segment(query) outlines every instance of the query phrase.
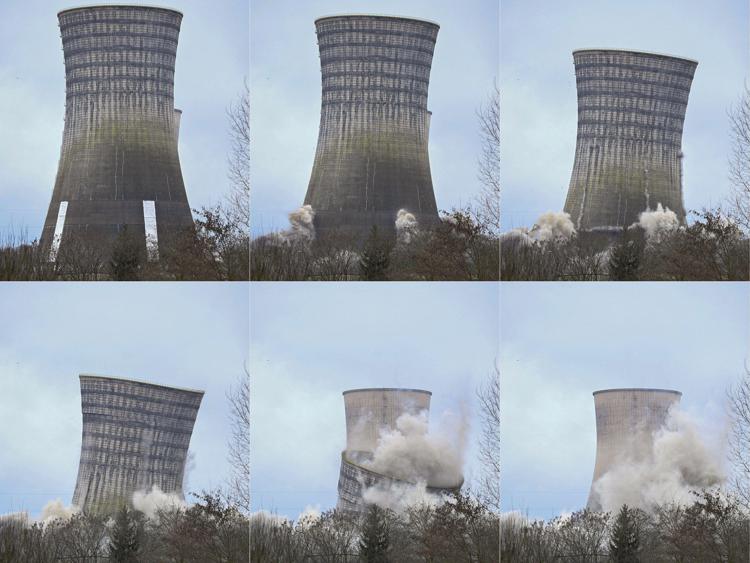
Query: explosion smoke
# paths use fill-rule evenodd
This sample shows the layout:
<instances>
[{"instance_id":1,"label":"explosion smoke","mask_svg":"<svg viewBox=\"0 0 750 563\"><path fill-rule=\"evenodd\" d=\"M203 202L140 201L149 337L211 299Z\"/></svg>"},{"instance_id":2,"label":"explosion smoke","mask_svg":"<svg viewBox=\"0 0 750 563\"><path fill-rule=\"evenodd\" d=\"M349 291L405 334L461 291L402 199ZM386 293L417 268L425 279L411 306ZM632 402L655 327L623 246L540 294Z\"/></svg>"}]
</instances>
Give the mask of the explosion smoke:
<instances>
[{"instance_id":1,"label":"explosion smoke","mask_svg":"<svg viewBox=\"0 0 750 563\"><path fill-rule=\"evenodd\" d=\"M726 478L715 456L698 431L696 424L690 416L674 406L670 411L665 425L653 435L653 440L647 439L642 440L635 434L627 451L623 451L615 466L596 481L593 486L593 491L598 497L603 511L617 511L624 504L646 510L667 503L688 504L694 500L692 491L720 485Z\"/></svg>"},{"instance_id":2,"label":"explosion smoke","mask_svg":"<svg viewBox=\"0 0 750 563\"><path fill-rule=\"evenodd\" d=\"M304 205L288 214L290 226L286 229L272 235L268 238L273 242L284 244L293 244L297 243L308 244L314 240L316 235L314 223L315 213L311 205Z\"/></svg>"},{"instance_id":3,"label":"explosion smoke","mask_svg":"<svg viewBox=\"0 0 750 563\"><path fill-rule=\"evenodd\" d=\"M658 240L665 234L676 230L680 227L680 223L676 213L667 208L663 208L660 202L654 211L649 209L639 214L639 221L632 225L641 227L645 232L648 239Z\"/></svg>"},{"instance_id":4,"label":"explosion smoke","mask_svg":"<svg viewBox=\"0 0 750 563\"><path fill-rule=\"evenodd\" d=\"M44 526L56 520L67 521L74 515L80 511L75 505L65 506L63 502L59 499L55 499L46 503L42 510L41 516L39 520Z\"/></svg>"},{"instance_id":5,"label":"explosion smoke","mask_svg":"<svg viewBox=\"0 0 750 563\"><path fill-rule=\"evenodd\" d=\"M416 415L407 413L401 415L396 422L396 428L392 430L383 429L371 461L363 462L363 466L378 473L411 483L423 483L435 487L451 487L461 482L464 457L464 447L468 422L462 419L458 421L452 420L446 424L446 419L453 419L453 415L445 414L442 430L430 434L427 413L423 411Z\"/></svg>"},{"instance_id":6,"label":"explosion smoke","mask_svg":"<svg viewBox=\"0 0 750 563\"><path fill-rule=\"evenodd\" d=\"M411 213L404 209L400 209L397 214L395 225L398 243L409 244L416 233L418 228L418 222L415 216Z\"/></svg>"},{"instance_id":7,"label":"explosion smoke","mask_svg":"<svg viewBox=\"0 0 750 563\"><path fill-rule=\"evenodd\" d=\"M546 212L539 217L532 228L528 233L530 237L536 241L561 240L568 240L575 234L576 230L569 213L563 212Z\"/></svg>"},{"instance_id":8,"label":"explosion smoke","mask_svg":"<svg viewBox=\"0 0 750 563\"><path fill-rule=\"evenodd\" d=\"M186 504L179 494L169 493L164 492L156 485L149 491L136 491L133 495L132 503L134 509L142 513L151 519L157 516L160 511L167 511L186 507Z\"/></svg>"}]
</instances>

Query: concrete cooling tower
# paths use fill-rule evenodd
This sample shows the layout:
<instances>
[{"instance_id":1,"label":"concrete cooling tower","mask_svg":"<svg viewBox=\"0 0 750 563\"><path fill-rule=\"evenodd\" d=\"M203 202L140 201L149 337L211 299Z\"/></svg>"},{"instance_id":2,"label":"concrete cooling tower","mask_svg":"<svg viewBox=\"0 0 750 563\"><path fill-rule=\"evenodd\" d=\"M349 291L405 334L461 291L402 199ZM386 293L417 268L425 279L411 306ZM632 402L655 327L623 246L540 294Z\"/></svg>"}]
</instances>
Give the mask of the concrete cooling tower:
<instances>
[{"instance_id":1,"label":"concrete cooling tower","mask_svg":"<svg viewBox=\"0 0 750 563\"><path fill-rule=\"evenodd\" d=\"M311 177L304 203L312 206L316 214L316 228L323 231L332 229L365 235L373 225L386 232L393 232L398 210L403 209L414 214L421 226L438 222L437 206L433 191L428 152L428 140L431 113L427 109L429 78L439 25L430 22L408 18L367 15L344 15L316 19L322 79L322 102L318 143Z\"/></svg>"},{"instance_id":2,"label":"concrete cooling tower","mask_svg":"<svg viewBox=\"0 0 750 563\"><path fill-rule=\"evenodd\" d=\"M125 379L91 375L80 375L83 422L81 454L78 476L72 503L86 512L105 515L115 512L124 504L131 504L135 491L149 491L156 485L164 492L182 496L182 486L187 454L193 428L203 395L202 391L182 389Z\"/></svg>"},{"instance_id":3,"label":"concrete cooling tower","mask_svg":"<svg viewBox=\"0 0 750 563\"><path fill-rule=\"evenodd\" d=\"M55 185L41 238L42 247L54 262L62 246L85 243L107 256L118 233L124 230L143 241L144 254L151 260L158 260L158 248L181 231L192 228L193 221L183 182L178 153L180 111L175 109L173 95L176 54L182 14L168 9L134 6L111 5L85 7L61 11L58 15L66 72L66 109L62 146Z\"/></svg>"},{"instance_id":4,"label":"concrete cooling tower","mask_svg":"<svg viewBox=\"0 0 750 563\"><path fill-rule=\"evenodd\" d=\"M388 488L394 485L411 485L415 484L367 469L366 465L372 458L377 446L378 438L383 430L395 430L398 418L404 414L416 415L423 412L429 413L431 392L422 390L408 389L376 388L351 390L343 392L345 407L347 438L347 446L341 457L341 466L338 487L338 497L337 510L359 512L366 508L362 496L365 489L372 487ZM461 484L448 488L427 483L427 492L437 493L460 488Z\"/></svg>"},{"instance_id":5,"label":"concrete cooling tower","mask_svg":"<svg viewBox=\"0 0 750 563\"><path fill-rule=\"evenodd\" d=\"M601 503L593 487L599 479L625 459L637 459L652 449L654 433L663 428L667 421L669 410L672 406L679 404L681 392L670 390L633 388L604 390L594 392L597 438L596 462L587 507L591 510L601 510Z\"/></svg>"},{"instance_id":6,"label":"concrete cooling tower","mask_svg":"<svg viewBox=\"0 0 750 563\"><path fill-rule=\"evenodd\" d=\"M698 62L691 60L644 52L617 50L578 50L573 53L578 94L578 127L575 157L570 186L564 208L579 230L626 227L638 221L639 214L648 209L655 210L659 204L674 211L682 222L685 218L682 191L682 131L691 85Z\"/></svg>"}]
</instances>

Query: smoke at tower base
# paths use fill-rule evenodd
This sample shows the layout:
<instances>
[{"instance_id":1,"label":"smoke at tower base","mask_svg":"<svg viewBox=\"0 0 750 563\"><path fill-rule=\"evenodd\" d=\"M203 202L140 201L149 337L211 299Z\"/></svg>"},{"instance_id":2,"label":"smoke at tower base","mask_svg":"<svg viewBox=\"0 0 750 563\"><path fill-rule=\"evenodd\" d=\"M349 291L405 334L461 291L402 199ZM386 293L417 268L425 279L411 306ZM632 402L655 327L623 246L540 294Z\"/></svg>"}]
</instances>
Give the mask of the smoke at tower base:
<instances>
[{"instance_id":1,"label":"smoke at tower base","mask_svg":"<svg viewBox=\"0 0 750 563\"><path fill-rule=\"evenodd\" d=\"M614 468L603 475L594 483L592 492L597 495L602 511L615 513L623 504L649 511L657 506L671 503L688 504L695 500L692 492L721 485L726 478L716 451L721 449L717 444L709 444L701 434L695 422L687 413L673 407L670 411L665 425L653 435L653 440L639 440L636 433L631 441L631 447L622 453Z\"/></svg>"},{"instance_id":2,"label":"smoke at tower base","mask_svg":"<svg viewBox=\"0 0 750 563\"><path fill-rule=\"evenodd\" d=\"M416 504L437 504L441 497L427 491L427 487L436 488L453 488L462 484L468 422L468 418L463 412L457 415L447 412L443 414L440 427L431 433L426 410L416 414L405 413L398 417L395 430L384 429L381 433L372 459L361 464L368 469L401 481L379 484L364 489L363 498L366 502L397 510Z\"/></svg>"}]
</instances>

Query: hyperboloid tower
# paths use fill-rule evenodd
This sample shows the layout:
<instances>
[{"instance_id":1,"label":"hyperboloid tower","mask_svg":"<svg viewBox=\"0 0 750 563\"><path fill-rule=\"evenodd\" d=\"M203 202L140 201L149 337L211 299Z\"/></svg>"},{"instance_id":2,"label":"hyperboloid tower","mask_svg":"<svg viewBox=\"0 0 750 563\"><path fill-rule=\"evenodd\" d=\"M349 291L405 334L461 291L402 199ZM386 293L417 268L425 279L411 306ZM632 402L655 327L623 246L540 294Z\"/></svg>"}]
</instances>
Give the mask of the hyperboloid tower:
<instances>
[{"instance_id":1,"label":"hyperboloid tower","mask_svg":"<svg viewBox=\"0 0 750 563\"><path fill-rule=\"evenodd\" d=\"M63 48L66 76L66 109L62 146L55 185L40 243L53 262L65 245L89 245L106 255L110 252L113 242L123 230L142 242L142 248L150 260L158 259L158 247L194 224L183 182L178 153L180 111L174 108L174 78L176 54L182 14L173 10L140 6L101 5L61 11L58 16Z\"/></svg>"},{"instance_id":2,"label":"hyperboloid tower","mask_svg":"<svg viewBox=\"0 0 750 563\"><path fill-rule=\"evenodd\" d=\"M367 463L372 460L382 432L395 430L397 421L402 414L416 415L423 412L429 413L431 392L413 389L371 388L365 389L348 390L343 393L345 408L347 439L346 449L342 452L340 473L338 485L338 498L337 509L345 511L362 512L366 507L363 497L364 490L371 487L384 489L414 485L416 480L410 481L396 478L367 468ZM444 483L437 484L428 482L426 491L436 493L460 489L462 482L448 486Z\"/></svg>"},{"instance_id":3,"label":"hyperboloid tower","mask_svg":"<svg viewBox=\"0 0 750 563\"><path fill-rule=\"evenodd\" d=\"M182 486L188 449L194 424L203 395L202 391L175 388L133 380L93 375L80 375L83 423L80 465L72 504L89 513L107 515L115 512L124 504L130 505L135 491L149 492L155 486L165 492L182 496Z\"/></svg>"},{"instance_id":4,"label":"hyperboloid tower","mask_svg":"<svg viewBox=\"0 0 750 563\"><path fill-rule=\"evenodd\" d=\"M623 228L637 222L640 212L657 209L659 204L674 211L682 222L685 217L682 190L682 134L689 94L697 62L692 60L637 51L595 49L573 51L578 97L578 127L575 157L569 189L564 209L579 230Z\"/></svg>"},{"instance_id":5,"label":"hyperboloid tower","mask_svg":"<svg viewBox=\"0 0 750 563\"><path fill-rule=\"evenodd\" d=\"M318 143L310 181L304 203L311 205L316 214L316 229L324 231L335 230L360 234L367 233L374 224L383 232L392 232L398 212L403 209L413 214L421 226L431 225L438 221L437 207L432 184L428 152L428 142L431 113L427 110L428 90L432 59L439 26L431 22L407 18L369 15L340 15L316 20L322 79L322 101Z\"/></svg>"},{"instance_id":6,"label":"hyperboloid tower","mask_svg":"<svg viewBox=\"0 0 750 563\"><path fill-rule=\"evenodd\" d=\"M628 388L622 389L599 390L593 393L595 405L597 440L596 461L587 506L589 510L602 510L601 502L595 490L595 485L600 478L620 463L629 460L636 460L646 455L652 450L654 434L664 427L667 421L670 408L680 403L681 393L677 391L657 389Z\"/></svg>"}]
</instances>

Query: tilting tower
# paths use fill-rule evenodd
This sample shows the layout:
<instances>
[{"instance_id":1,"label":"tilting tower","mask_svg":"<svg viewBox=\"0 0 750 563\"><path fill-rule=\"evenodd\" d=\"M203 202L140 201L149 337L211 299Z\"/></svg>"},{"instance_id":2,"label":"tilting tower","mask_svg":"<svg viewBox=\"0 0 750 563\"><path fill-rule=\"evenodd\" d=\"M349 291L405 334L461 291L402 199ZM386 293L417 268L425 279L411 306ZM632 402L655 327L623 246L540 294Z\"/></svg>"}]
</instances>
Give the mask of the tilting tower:
<instances>
[{"instance_id":1,"label":"tilting tower","mask_svg":"<svg viewBox=\"0 0 750 563\"><path fill-rule=\"evenodd\" d=\"M568 193L564 208L579 230L626 227L637 221L640 213L648 209L655 210L659 204L674 211L682 222L685 217L682 192L682 134L689 94L697 61L644 52L617 50L578 50L573 53L578 94L578 127L575 159Z\"/></svg>"},{"instance_id":2,"label":"tilting tower","mask_svg":"<svg viewBox=\"0 0 750 563\"><path fill-rule=\"evenodd\" d=\"M437 207L433 191L428 152L430 113L427 108L428 90L432 59L439 26L430 22L408 18L367 15L344 15L316 19L322 79L322 102L318 143L311 177L304 203L313 206L317 229L365 233L374 225L387 232L393 231L398 211L404 209L413 214L421 225L430 225L438 220Z\"/></svg>"},{"instance_id":3,"label":"tilting tower","mask_svg":"<svg viewBox=\"0 0 750 563\"><path fill-rule=\"evenodd\" d=\"M101 5L61 11L58 15L66 72L66 104L64 132L56 182L41 238L42 246L53 262L67 243L92 245L106 256L118 234L125 230L142 241L149 260L158 259L158 246L194 224L183 182L178 153L180 111L174 108L174 75L176 54L182 14L168 9L135 6Z\"/></svg>"},{"instance_id":4,"label":"tilting tower","mask_svg":"<svg viewBox=\"0 0 750 563\"><path fill-rule=\"evenodd\" d=\"M652 450L654 434L664 427L667 421L670 408L680 403L681 392L671 390L630 388L597 391L593 393L595 405L597 437L596 461L587 506L590 510L601 510L601 503L595 489L595 485L602 476L622 462L636 460L647 454Z\"/></svg>"},{"instance_id":5,"label":"tilting tower","mask_svg":"<svg viewBox=\"0 0 750 563\"><path fill-rule=\"evenodd\" d=\"M130 505L135 491L149 492L154 485L166 493L172 493L182 496L182 485L188 448L203 392L164 386L132 380L92 375L80 375L83 426L80 465L72 504L86 512L107 515L115 512L124 504Z\"/></svg>"},{"instance_id":6,"label":"tilting tower","mask_svg":"<svg viewBox=\"0 0 750 563\"><path fill-rule=\"evenodd\" d=\"M368 469L366 463L372 459L382 432L395 430L398 418L404 414L429 413L431 392L413 389L376 388L351 390L343 392L345 407L347 438L346 449L342 452L340 473L338 485L338 510L361 512L365 507L363 496L364 490L371 487L389 488L395 486L407 486L416 484ZM427 492L436 493L459 489L462 483L449 487L427 483Z\"/></svg>"}]
</instances>

